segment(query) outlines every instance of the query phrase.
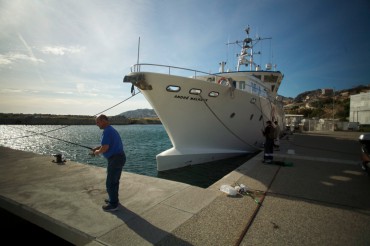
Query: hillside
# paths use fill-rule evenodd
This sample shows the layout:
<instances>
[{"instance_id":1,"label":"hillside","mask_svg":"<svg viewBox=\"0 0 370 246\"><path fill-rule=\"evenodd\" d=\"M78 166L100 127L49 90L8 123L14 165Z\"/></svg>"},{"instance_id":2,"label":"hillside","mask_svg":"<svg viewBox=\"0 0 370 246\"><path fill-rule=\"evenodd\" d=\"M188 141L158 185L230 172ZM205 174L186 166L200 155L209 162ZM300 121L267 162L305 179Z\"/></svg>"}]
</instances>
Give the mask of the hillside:
<instances>
[{"instance_id":1,"label":"hillside","mask_svg":"<svg viewBox=\"0 0 370 246\"><path fill-rule=\"evenodd\" d=\"M127 118L135 119L146 118L158 118L158 117L153 109L136 109L138 110L133 110L124 112L118 115L119 116L123 116Z\"/></svg>"},{"instance_id":2,"label":"hillside","mask_svg":"<svg viewBox=\"0 0 370 246\"><path fill-rule=\"evenodd\" d=\"M342 120L348 120L349 115L350 101L350 96L361 93L365 93L370 91L370 86L365 86L361 85L356 87L337 91L333 91L332 89L320 89L309 91L303 92L298 95L294 99L290 98L284 98L284 110L286 114L303 114L307 118L329 118L334 118Z\"/></svg>"}]
</instances>

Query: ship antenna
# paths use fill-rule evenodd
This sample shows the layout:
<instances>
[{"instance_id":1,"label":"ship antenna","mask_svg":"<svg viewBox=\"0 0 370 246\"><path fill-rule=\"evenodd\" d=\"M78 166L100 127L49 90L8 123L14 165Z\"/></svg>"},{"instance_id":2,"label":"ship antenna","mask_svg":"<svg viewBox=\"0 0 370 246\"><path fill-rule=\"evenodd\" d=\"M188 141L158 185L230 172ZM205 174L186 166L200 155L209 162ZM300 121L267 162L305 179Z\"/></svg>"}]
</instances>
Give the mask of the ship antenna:
<instances>
[{"instance_id":1,"label":"ship antenna","mask_svg":"<svg viewBox=\"0 0 370 246\"><path fill-rule=\"evenodd\" d=\"M138 44L138 49L137 60L137 64L139 64L140 48L140 37L139 35Z\"/></svg>"},{"instance_id":2,"label":"ship antenna","mask_svg":"<svg viewBox=\"0 0 370 246\"><path fill-rule=\"evenodd\" d=\"M245 30L245 31L247 35L247 39L246 37L243 41L236 41L236 43L241 42L243 43L240 55L239 56L237 68L237 71L240 71L240 65L245 64L249 64L250 66L250 70L252 70L253 58L253 41L250 37L249 35L250 33L250 28L249 24ZM247 60L248 58L249 56L249 61Z\"/></svg>"}]
</instances>

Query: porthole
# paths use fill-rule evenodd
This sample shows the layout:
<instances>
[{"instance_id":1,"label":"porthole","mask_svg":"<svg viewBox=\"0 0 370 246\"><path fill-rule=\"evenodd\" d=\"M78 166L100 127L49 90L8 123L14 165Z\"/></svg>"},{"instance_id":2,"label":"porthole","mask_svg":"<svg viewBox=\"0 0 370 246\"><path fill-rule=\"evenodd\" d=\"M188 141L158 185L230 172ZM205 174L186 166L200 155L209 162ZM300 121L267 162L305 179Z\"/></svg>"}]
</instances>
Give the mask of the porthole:
<instances>
[{"instance_id":1,"label":"porthole","mask_svg":"<svg viewBox=\"0 0 370 246\"><path fill-rule=\"evenodd\" d=\"M199 95L201 93L201 89L196 89L194 88L190 90L189 93L195 95Z\"/></svg>"},{"instance_id":2,"label":"porthole","mask_svg":"<svg viewBox=\"0 0 370 246\"><path fill-rule=\"evenodd\" d=\"M230 118L233 118L235 115L234 111L230 116Z\"/></svg>"},{"instance_id":3,"label":"porthole","mask_svg":"<svg viewBox=\"0 0 370 246\"><path fill-rule=\"evenodd\" d=\"M167 86L166 90L169 92L178 92L182 89L178 86L172 85L168 85L170 86Z\"/></svg>"},{"instance_id":4,"label":"porthole","mask_svg":"<svg viewBox=\"0 0 370 246\"><path fill-rule=\"evenodd\" d=\"M212 91L208 94L209 96L210 97L215 97L219 96L219 92Z\"/></svg>"},{"instance_id":5,"label":"porthole","mask_svg":"<svg viewBox=\"0 0 370 246\"><path fill-rule=\"evenodd\" d=\"M250 119L251 121L253 119L254 115L255 114L251 114Z\"/></svg>"}]
</instances>

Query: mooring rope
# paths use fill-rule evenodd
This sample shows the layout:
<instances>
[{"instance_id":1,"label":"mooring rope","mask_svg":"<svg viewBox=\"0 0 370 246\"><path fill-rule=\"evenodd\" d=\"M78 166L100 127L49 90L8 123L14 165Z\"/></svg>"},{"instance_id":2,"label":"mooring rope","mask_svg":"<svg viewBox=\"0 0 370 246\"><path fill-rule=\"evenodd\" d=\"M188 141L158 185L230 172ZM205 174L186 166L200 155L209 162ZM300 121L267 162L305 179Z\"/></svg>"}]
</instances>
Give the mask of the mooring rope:
<instances>
[{"instance_id":1,"label":"mooring rope","mask_svg":"<svg viewBox=\"0 0 370 246\"><path fill-rule=\"evenodd\" d=\"M199 94L199 95L201 99L210 111L215 117L225 128L227 130L235 137L243 143L256 149L257 150L261 150L260 148L253 146L255 145L250 144L240 137L229 128L217 115L211 108L208 104L203 98L201 94Z\"/></svg>"},{"instance_id":2,"label":"mooring rope","mask_svg":"<svg viewBox=\"0 0 370 246\"><path fill-rule=\"evenodd\" d=\"M100 112L94 115L95 116L97 116L115 107L128 100L141 93L141 91L137 92L139 93L136 93L120 102Z\"/></svg>"},{"instance_id":3,"label":"mooring rope","mask_svg":"<svg viewBox=\"0 0 370 246\"><path fill-rule=\"evenodd\" d=\"M266 191L261 191L262 195L262 196L258 201L257 205L253 212L253 213L248 222L246 226L242 232L239 236L238 240L236 241L235 246L239 246L250 228L255 219L256 218L259 211L262 206L265 199L273 183L277 177L277 175L279 172L281 168L281 166L279 166L269 184L267 187Z\"/></svg>"}]
</instances>

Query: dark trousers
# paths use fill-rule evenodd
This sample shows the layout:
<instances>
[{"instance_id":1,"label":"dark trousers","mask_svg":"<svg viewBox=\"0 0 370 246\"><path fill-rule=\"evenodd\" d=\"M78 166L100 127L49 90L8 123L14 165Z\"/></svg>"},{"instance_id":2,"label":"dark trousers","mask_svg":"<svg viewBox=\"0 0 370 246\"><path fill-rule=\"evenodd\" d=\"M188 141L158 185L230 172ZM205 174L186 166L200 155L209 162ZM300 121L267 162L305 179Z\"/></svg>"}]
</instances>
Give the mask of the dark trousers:
<instances>
[{"instance_id":1,"label":"dark trousers","mask_svg":"<svg viewBox=\"0 0 370 246\"><path fill-rule=\"evenodd\" d=\"M120 179L123 167L126 161L126 158L124 154L122 155L115 155L109 158L108 160L107 173L106 184L106 188L109 198L110 204L114 206L117 206L119 202L119 189Z\"/></svg>"},{"instance_id":2,"label":"dark trousers","mask_svg":"<svg viewBox=\"0 0 370 246\"><path fill-rule=\"evenodd\" d=\"M273 153L274 139L266 138L264 146L264 160L271 160L272 162L273 158Z\"/></svg>"}]
</instances>

